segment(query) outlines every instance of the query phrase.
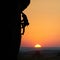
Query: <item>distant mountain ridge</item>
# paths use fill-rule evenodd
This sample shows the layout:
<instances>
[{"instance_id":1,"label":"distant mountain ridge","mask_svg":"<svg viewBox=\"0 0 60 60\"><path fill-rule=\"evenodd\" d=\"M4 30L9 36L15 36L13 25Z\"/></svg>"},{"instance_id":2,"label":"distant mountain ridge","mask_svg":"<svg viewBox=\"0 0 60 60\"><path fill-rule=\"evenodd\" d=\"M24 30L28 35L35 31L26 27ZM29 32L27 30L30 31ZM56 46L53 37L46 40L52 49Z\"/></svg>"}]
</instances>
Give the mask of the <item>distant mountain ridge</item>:
<instances>
[{"instance_id":1,"label":"distant mountain ridge","mask_svg":"<svg viewBox=\"0 0 60 60\"><path fill-rule=\"evenodd\" d=\"M25 52L30 51L41 50L47 50L45 51L50 50L56 50L60 51L60 47L46 47L38 48L26 47L21 47L20 50L21 51Z\"/></svg>"}]
</instances>

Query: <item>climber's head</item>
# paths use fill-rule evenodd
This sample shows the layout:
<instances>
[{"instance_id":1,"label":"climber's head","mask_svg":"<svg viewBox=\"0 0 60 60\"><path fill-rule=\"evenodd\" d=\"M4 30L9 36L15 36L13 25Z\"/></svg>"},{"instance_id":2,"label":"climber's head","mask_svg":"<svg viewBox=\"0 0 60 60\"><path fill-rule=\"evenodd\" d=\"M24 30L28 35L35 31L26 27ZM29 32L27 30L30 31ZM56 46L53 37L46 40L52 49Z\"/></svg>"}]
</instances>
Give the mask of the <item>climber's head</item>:
<instances>
[{"instance_id":1,"label":"climber's head","mask_svg":"<svg viewBox=\"0 0 60 60\"><path fill-rule=\"evenodd\" d=\"M22 17L27 18L25 14L22 12Z\"/></svg>"}]
</instances>

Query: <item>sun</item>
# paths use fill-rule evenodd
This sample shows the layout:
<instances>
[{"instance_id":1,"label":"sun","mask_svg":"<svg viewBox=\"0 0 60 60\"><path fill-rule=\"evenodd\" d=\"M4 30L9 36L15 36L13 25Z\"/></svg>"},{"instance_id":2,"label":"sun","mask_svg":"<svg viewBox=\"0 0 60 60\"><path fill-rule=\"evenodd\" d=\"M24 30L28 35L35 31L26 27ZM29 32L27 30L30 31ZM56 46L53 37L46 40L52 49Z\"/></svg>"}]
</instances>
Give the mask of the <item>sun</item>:
<instances>
[{"instance_id":1,"label":"sun","mask_svg":"<svg viewBox=\"0 0 60 60\"><path fill-rule=\"evenodd\" d=\"M41 48L42 46L38 44L37 44L33 47L37 48Z\"/></svg>"}]
</instances>

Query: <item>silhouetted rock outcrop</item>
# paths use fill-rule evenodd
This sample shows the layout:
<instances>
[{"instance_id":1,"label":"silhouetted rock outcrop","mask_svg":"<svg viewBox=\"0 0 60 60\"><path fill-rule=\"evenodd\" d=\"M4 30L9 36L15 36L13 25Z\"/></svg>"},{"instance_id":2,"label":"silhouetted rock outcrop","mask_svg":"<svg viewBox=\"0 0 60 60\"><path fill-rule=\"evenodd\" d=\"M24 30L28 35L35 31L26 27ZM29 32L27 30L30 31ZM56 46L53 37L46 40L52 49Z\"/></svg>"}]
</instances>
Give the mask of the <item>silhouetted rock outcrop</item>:
<instances>
[{"instance_id":1,"label":"silhouetted rock outcrop","mask_svg":"<svg viewBox=\"0 0 60 60\"><path fill-rule=\"evenodd\" d=\"M14 2L13 0L8 0L6 1L6 0L5 1L1 1L1 7L0 8L1 8L1 27L0 28L1 29L1 33L0 33L1 39L0 39L2 41L1 43L3 44L1 46L2 46L2 48L1 49L3 50L2 53L3 54L3 57L6 56L5 58L9 60L9 59L12 60L13 59L14 60L14 59L17 59L17 56L19 51L20 43L21 43L21 34L20 34L20 22L22 21L20 19L18 19L18 13L20 13L21 14L21 12L29 5L30 2L30 0L15 0ZM20 8L19 11L21 11L21 12L17 12L18 11L18 6ZM19 1L21 1L19 2ZM19 6L20 5L20 6ZM3 49L2 48L3 48ZM3 59L2 60L3 60Z\"/></svg>"}]
</instances>

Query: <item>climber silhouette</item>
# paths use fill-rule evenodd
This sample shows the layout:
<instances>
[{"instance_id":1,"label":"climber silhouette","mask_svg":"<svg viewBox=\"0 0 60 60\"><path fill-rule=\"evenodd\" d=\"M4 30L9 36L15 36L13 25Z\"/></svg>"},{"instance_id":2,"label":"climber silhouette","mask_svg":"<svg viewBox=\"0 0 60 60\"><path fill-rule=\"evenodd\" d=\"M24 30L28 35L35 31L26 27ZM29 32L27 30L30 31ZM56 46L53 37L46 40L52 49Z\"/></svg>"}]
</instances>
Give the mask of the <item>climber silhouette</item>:
<instances>
[{"instance_id":1,"label":"climber silhouette","mask_svg":"<svg viewBox=\"0 0 60 60\"><path fill-rule=\"evenodd\" d=\"M23 21L22 19L21 22L22 27L20 27L24 30L23 31L21 34L23 35L25 31L25 27L29 25L29 23L26 15L22 12Z\"/></svg>"},{"instance_id":2,"label":"climber silhouette","mask_svg":"<svg viewBox=\"0 0 60 60\"><path fill-rule=\"evenodd\" d=\"M30 0L19 0L19 4L18 9L17 8L18 13L22 14L23 20L21 20L21 23L22 27L21 28L23 29L23 33L22 31L21 35L24 35L25 29L25 27L29 25L29 23L27 17L23 12L28 6L30 2ZM25 23L22 23L23 22Z\"/></svg>"}]
</instances>

